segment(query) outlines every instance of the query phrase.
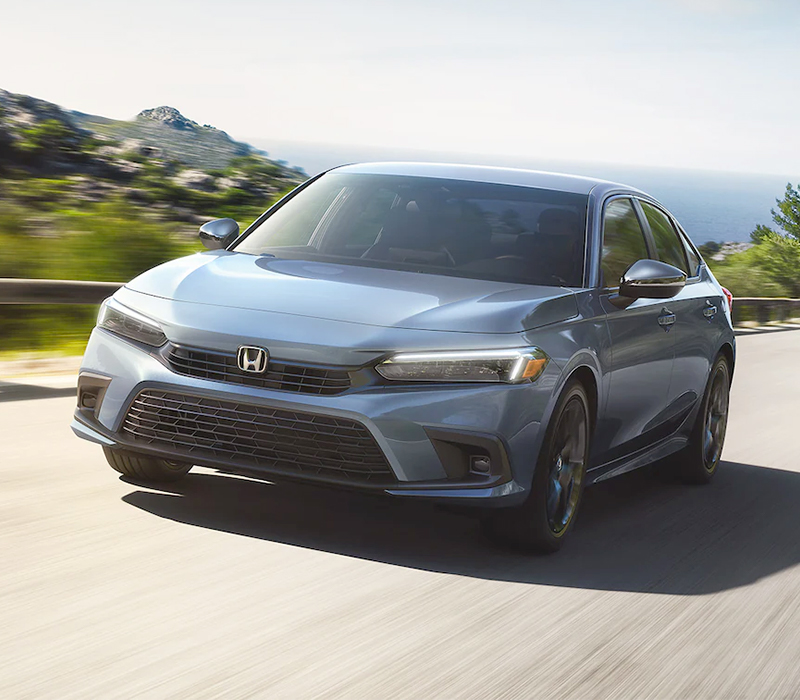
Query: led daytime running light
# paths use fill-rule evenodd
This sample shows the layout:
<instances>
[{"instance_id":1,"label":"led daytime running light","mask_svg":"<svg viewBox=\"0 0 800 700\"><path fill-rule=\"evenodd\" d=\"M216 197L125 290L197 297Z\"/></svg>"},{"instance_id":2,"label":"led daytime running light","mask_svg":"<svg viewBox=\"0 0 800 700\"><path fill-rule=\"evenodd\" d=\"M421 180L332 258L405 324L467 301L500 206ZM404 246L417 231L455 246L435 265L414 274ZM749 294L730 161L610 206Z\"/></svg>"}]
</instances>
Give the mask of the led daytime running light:
<instances>
[{"instance_id":1,"label":"led daytime running light","mask_svg":"<svg viewBox=\"0 0 800 700\"><path fill-rule=\"evenodd\" d=\"M522 349L408 353L401 353L378 365L376 369L384 378L394 381L481 382L494 382L517 383L524 381L535 381L542 373L548 361L546 354L538 348L526 348Z\"/></svg>"}]
</instances>

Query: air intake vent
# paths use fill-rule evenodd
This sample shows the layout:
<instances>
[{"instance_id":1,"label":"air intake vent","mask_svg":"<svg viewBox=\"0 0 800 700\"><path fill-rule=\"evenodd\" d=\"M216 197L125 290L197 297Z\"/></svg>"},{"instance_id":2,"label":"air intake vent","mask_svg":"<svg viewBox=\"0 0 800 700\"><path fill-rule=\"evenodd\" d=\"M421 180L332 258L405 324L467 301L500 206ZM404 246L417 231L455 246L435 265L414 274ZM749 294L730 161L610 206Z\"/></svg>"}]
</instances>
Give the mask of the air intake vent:
<instances>
[{"instance_id":1,"label":"air intake vent","mask_svg":"<svg viewBox=\"0 0 800 700\"><path fill-rule=\"evenodd\" d=\"M212 466L217 461L310 477L375 485L395 483L395 478L383 453L370 432L363 424L350 419L152 389L148 389L139 393L130 406L121 430L137 443L163 447L184 454L187 460Z\"/></svg>"}]
</instances>

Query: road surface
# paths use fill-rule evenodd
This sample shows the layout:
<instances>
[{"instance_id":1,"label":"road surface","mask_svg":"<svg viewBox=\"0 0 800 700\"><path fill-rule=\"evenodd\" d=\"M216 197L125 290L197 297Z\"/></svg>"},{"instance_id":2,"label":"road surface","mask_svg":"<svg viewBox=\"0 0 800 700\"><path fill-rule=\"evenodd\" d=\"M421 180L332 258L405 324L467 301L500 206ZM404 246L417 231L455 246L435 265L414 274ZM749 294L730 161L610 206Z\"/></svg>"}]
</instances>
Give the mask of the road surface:
<instances>
[{"instance_id":1,"label":"road surface","mask_svg":"<svg viewBox=\"0 0 800 700\"><path fill-rule=\"evenodd\" d=\"M532 558L495 550L483 540L474 521L421 504L256 482L200 469L179 486L156 490L125 482L106 466L100 448L74 438L68 427L74 399L71 387L4 386L0 392L0 698L441 698L800 697L800 330L752 334L740 339L727 443L718 479L710 487L688 487L635 473L589 490L573 539L558 556Z\"/></svg>"}]
</instances>

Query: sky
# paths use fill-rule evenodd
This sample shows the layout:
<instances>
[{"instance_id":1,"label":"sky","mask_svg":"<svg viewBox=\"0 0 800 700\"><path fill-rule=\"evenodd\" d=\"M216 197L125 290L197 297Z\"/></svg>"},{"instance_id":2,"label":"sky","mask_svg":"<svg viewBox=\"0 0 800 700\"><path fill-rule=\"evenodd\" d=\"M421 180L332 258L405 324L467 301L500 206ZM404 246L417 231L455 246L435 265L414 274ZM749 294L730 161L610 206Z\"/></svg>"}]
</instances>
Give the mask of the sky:
<instances>
[{"instance_id":1,"label":"sky","mask_svg":"<svg viewBox=\"0 0 800 700\"><path fill-rule=\"evenodd\" d=\"M269 150L270 140L512 156L528 158L800 175L800 0L427 0L381 1L147 0L127 3L6 0L0 10L0 88L34 95L73 109L115 118L131 118L142 109L167 103L198 122L214 124L238 139L256 142Z\"/></svg>"}]
</instances>

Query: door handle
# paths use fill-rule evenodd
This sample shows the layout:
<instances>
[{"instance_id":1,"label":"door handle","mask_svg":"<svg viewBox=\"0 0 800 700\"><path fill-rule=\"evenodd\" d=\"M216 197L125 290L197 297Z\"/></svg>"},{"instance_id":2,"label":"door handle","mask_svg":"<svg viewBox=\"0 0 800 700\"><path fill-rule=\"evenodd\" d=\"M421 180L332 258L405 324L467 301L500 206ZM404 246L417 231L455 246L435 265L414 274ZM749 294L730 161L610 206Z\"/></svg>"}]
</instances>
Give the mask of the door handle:
<instances>
[{"instance_id":1,"label":"door handle","mask_svg":"<svg viewBox=\"0 0 800 700\"><path fill-rule=\"evenodd\" d=\"M713 319L717 313L717 306L707 302L707 306L703 309L703 314L709 321Z\"/></svg>"},{"instance_id":2,"label":"door handle","mask_svg":"<svg viewBox=\"0 0 800 700\"><path fill-rule=\"evenodd\" d=\"M676 319L676 315L670 311L666 308L663 308L661 314L658 318L658 323L667 333L671 328L671 326L675 323Z\"/></svg>"}]
</instances>

